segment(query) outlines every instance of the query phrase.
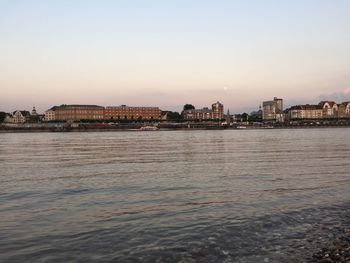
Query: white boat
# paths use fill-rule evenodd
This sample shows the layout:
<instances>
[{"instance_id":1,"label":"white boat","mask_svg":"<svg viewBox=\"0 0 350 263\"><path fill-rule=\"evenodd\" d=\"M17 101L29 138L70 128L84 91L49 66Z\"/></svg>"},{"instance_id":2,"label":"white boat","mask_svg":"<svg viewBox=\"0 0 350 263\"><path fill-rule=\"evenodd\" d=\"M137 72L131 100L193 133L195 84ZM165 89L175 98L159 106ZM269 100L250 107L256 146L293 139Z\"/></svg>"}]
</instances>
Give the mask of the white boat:
<instances>
[{"instance_id":1,"label":"white boat","mask_svg":"<svg viewBox=\"0 0 350 263\"><path fill-rule=\"evenodd\" d=\"M139 129L142 131L155 131L159 130L159 128L155 126L144 126Z\"/></svg>"}]
</instances>

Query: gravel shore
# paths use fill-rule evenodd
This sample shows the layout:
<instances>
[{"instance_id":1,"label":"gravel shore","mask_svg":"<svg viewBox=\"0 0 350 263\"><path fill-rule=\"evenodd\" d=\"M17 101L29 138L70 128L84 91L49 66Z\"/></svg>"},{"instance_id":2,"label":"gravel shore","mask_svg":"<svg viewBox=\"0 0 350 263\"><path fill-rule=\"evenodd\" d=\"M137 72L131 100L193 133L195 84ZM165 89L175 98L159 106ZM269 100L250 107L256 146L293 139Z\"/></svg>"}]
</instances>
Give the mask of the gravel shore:
<instances>
[{"instance_id":1,"label":"gravel shore","mask_svg":"<svg viewBox=\"0 0 350 263\"><path fill-rule=\"evenodd\" d=\"M346 229L344 235L343 235L335 240L329 247L320 249L319 251L314 254L312 259L310 262L315 263L313 262L322 263L350 263L350 229Z\"/></svg>"}]
</instances>

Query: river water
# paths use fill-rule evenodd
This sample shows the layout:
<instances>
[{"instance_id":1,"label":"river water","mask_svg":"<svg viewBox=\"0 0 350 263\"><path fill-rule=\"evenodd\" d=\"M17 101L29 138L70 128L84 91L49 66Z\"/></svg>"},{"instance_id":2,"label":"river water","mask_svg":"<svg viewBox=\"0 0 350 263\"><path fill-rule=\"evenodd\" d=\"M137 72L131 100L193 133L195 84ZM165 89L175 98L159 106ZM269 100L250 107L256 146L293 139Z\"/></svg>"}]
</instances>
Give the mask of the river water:
<instances>
[{"instance_id":1,"label":"river water","mask_svg":"<svg viewBox=\"0 0 350 263\"><path fill-rule=\"evenodd\" d=\"M0 262L222 262L307 262L315 251L332 240L350 225L350 128L335 128L329 129L189 131L123 132L49 133L0 133Z\"/></svg>"}]
</instances>

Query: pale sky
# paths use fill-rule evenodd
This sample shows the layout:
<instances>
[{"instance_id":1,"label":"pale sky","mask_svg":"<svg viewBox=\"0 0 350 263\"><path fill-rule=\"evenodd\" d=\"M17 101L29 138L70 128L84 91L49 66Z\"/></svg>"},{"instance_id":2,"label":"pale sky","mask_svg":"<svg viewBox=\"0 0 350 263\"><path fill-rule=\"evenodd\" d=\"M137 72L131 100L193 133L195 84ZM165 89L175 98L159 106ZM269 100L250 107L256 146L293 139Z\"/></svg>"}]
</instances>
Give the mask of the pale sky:
<instances>
[{"instance_id":1,"label":"pale sky","mask_svg":"<svg viewBox=\"0 0 350 263\"><path fill-rule=\"evenodd\" d=\"M34 104L41 113L53 105L68 104L96 104L104 106L126 104L132 106L158 106L163 110L180 110L185 103L193 103L197 108L208 106L219 99L232 112L256 109L262 101L271 99L275 96L285 98L285 104L316 103L322 99L350 100L350 1L346 0L274 0L239 1L229 0L178 0L174 1L158 0L91 1L83 0L32 1L0 0L0 111L12 111L18 109L31 109Z\"/></svg>"}]
</instances>

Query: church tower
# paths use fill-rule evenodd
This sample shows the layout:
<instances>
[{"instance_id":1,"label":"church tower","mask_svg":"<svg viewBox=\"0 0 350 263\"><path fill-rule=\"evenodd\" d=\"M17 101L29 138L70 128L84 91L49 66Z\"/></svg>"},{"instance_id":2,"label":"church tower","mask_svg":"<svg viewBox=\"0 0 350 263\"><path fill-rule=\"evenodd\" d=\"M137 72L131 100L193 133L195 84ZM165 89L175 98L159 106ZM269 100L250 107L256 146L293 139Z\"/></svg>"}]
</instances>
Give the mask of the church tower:
<instances>
[{"instance_id":1,"label":"church tower","mask_svg":"<svg viewBox=\"0 0 350 263\"><path fill-rule=\"evenodd\" d=\"M32 111L31 115L33 116L37 116L37 113L34 105Z\"/></svg>"}]
</instances>

